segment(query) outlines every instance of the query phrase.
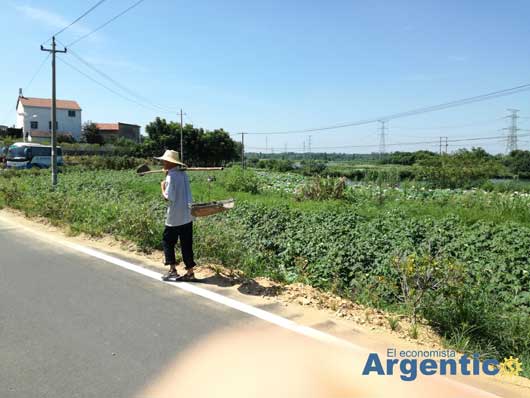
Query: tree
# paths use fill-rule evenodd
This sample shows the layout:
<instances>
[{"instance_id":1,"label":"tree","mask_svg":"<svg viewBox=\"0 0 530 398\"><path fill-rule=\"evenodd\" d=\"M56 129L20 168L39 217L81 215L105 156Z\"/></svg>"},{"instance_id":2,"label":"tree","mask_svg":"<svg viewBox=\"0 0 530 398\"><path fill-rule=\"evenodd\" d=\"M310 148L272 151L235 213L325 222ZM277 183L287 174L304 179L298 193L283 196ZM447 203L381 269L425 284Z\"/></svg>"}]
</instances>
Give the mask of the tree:
<instances>
[{"instance_id":1,"label":"tree","mask_svg":"<svg viewBox=\"0 0 530 398\"><path fill-rule=\"evenodd\" d=\"M154 142L161 142L162 137L166 137L172 135L172 128L170 124L168 124L166 120L158 117L153 122L149 123L146 127L146 132L150 140Z\"/></svg>"},{"instance_id":2,"label":"tree","mask_svg":"<svg viewBox=\"0 0 530 398\"><path fill-rule=\"evenodd\" d=\"M87 121L83 126L82 141L89 144L95 144L104 145L104 139L96 125L90 121Z\"/></svg>"},{"instance_id":3,"label":"tree","mask_svg":"<svg viewBox=\"0 0 530 398\"><path fill-rule=\"evenodd\" d=\"M505 163L508 167L512 173L516 174L522 177L530 177L530 151L520 150L514 150L505 158Z\"/></svg>"},{"instance_id":4,"label":"tree","mask_svg":"<svg viewBox=\"0 0 530 398\"><path fill-rule=\"evenodd\" d=\"M59 134L57 137L57 142L60 143L75 143L75 141L73 137L69 134Z\"/></svg>"},{"instance_id":5,"label":"tree","mask_svg":"<svg viewBox=\"0 0 530 398\"><path fill-rule=\"evenodd\" d=\"M505 174L505 167L494 157L481 148L474 148L470 150L461 149L452 154L433 157L422 160L416 163L414 173L419 180L427 182L436 187L443 188L467 188L480 185L489 179Z\"/></svg>"},{"instance_id":6,"label":"tree","mask_svg":"<svg viewBox=\"0 0 530 398\"><path fill-rule=\"evenodd\" d=\"M185 124L183 128L184 162L189 165L204 166L212 166L221 165L240 159L241 145L230 138L229 134L222 129L218 129L211 131L205 130L201 128L197 128L190 124ZM162 152L167 149L174 150L180 152L180 124L175 122L168 122L164 119L158 117L146 126L146 131L148 138L142 146L144 151L144 155L150 156Z\"/></svg>"}]
</instances>

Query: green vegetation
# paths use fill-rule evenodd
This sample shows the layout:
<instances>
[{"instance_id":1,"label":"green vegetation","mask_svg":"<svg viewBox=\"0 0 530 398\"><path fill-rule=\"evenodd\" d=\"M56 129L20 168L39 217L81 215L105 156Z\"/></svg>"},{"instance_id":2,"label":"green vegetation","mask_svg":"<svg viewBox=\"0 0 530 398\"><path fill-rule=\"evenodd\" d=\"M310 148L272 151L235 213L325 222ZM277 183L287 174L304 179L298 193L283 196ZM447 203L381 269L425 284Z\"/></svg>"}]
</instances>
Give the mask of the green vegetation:
<instances>
[{"instance_id":1,"label":"green vegetation","mask_svg":"<svg viewBox=\"0 0 530 398\"><path fill-rule=\"evenodd\" d=\"M90 121L85 122L82 128L82 134L81 141L88 144L94 144L103 145L105 140L103 136L101 135L99 130L96 124Z\"/></svg>"},{"instance_id":2,"label":"green vegetation","mask_svg":"<svg viewBox=\"0 0 530 398\"><path fill-rule=\"evenodd\" d=\"M530 182L523 180L530 178L530 151L515 150L507 156L489 154L481 148L474 148L470 150L461 149L451 154L438 154L428 151L406 152L396 152L382 155L310 154L250 154L247 164L251 167L277 172L291 171L307 176L314 175L333 177L346 177L354 181L379 181L382 173L385 180L391 174L396 184L406 181L420 182L429 188L462 188L483 187L488 190L521 190L530 191ZM506 181L493 184L492 179L501 179Z\"/></svg>"},{"instance_id":3,"label":"green vegetation","mask_svg":"<svg viewBox=\"0 0 530 398\"><path fill-rule=\"evenodd\" d=\"M151 160L149 159L136 158L128 156L88 156L64 156L64 161L67 166L79 166L80 169L97 170L132 170L143 164L151 162Z\"/></svg>"},{"instance_id":4,"label":"green vegetation","mask_svg":"<svg viewBox=\"0 0 530 398\"><path fill-rule=\"evenodd\" d=\"M223 165L229 162L239 160L241 152L241 144L231 139L228 133L221 129L210 131L201 128L197 128L189 124L182 126L183 142L185 150L185 158L186 164L198 166L210 166ZM146 126L146 132L148 136L142 144L137 147L136 154L142 157L155 156L160 156L164 149L170 149L179 150L180 146L180 124L173 122L167 122L165 119L158 118Z\"/></svg>"},{"instance_id":5,"label":"green vegetation","mask_svg":"<svg viewBox=\"0 0 530 398\"><path fill-rule=\"evenodd\" d=\"M227 267L240 269L249 275L265 275L284 282L303 282L324 290L328 290L362 303L426 320L440 332L449 344L467 351L479 351L488 356L518 356L527 365L530 355L530 194L519 192L502 192L473 189L438 189L411 182L401 182L394 171L372 174L365 183L354 185L341 184L338 179L305 177L298 174L232 169L215 173L189 173L196 202L235 197L238 205L232 211L197 221L195 226L197 253L202 261L212 260ZM9 171L0 173L0 204L23 210L28 216L43 216L58 224L67 225L73 233L85 232L95 236L109 234L135 243L143 250L159 249L165 209L159 190L160 174L138 178L133 171L93 170L86 166L66 168L60 176L60 184L55 191L50 191L48 171ZM409 333L413 337L419 333L415 326ZM395 319L389 321L393 328L399 327ZM215 181L207 180L213 174Z\"/></svg>"}]
</instances>

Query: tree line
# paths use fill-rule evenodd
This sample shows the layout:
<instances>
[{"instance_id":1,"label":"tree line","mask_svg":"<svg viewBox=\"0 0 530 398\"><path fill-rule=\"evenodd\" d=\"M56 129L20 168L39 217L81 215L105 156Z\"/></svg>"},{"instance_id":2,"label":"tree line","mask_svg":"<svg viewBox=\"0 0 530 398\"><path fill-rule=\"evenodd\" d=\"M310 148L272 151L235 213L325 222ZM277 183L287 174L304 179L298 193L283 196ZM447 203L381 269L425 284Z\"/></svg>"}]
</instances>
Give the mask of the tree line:
<instances>
[{"instance_id":1,"label":"tree line","mask_svg":"<svg viewBox=\"0 0 530 398\"><path fill-rule=\"evenodd\" d=\"M182 128L182 137L184 153L184 162L189 165L198 166L221 166L230 162L239 161L241 156L241 143L234 141L227 132L222 129L208 130L196 127L191 124L185 124ZM154 121L150 122L145 129L147 136L142 137L142 142L138 144L122 138L113 139L110 143L126 147L131 156L142 157L148 157L159 156L166 148L180 152L180 144L181 128L180 123L169 121L163 118L157 117ZM83 125L82 142L102 145L106 143L95 123L88 122Z\"/></svg>"}]
</instances>

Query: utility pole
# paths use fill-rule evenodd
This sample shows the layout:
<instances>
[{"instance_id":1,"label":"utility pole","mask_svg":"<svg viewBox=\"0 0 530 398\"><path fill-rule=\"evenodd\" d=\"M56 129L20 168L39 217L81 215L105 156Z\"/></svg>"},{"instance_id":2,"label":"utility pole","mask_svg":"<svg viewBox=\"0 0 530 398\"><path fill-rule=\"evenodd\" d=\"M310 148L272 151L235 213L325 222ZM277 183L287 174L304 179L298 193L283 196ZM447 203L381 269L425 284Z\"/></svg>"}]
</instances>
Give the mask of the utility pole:
<instances>
[{"instance_id":1,"label":"utility pole","mask_svg":"<svg viewBox=\"0 0 530 398\"><path fill-rule=\"evenodd\" d=\"M311 141L312 137L311 134L308 138L308 142L309 158L309 170L311 170L312 159L311 146Z\"/></svg>"},{"instance_id":2,"label":"utility pole","mask_svg":"<svg viewBox=\"0 0 530 398\"><path fill-rule=\"evenodd\" d=\"M244 146L244 137L245 133L243 131L241 134L242 138L241 155L241 161L242 169L246 168L245 167L245 163Z\"/></svg>"},{"instance_id":3,"label":"utility pole","mask_svg":"<svg viewBox=\"0 0 530 398\"><path fill-rule=\"evenodd\" d=\"M506 152L509 153L512 151L517 150L518 142L518 138L517 134L520 129L518 128L517 123L517 119L520 117L516 114L520 111L516 109L508 109L507 111L511 113L507 118L511 119L511 123L510 127L503 129L508 131L506 146Z\"/></svg>"},{"instance_id":4,"label":"utility pole","mask_svg":"<svg viewBox=\"0 0 530 398\"><path fill-rule=\"evenodd\" d=\"M56 53L66 53L68 49L60 50L56 50L56 45L55 37L52 38L52 49L45 49L41 44L41 51L50 52L52 53L52 102L51 125L51 138L52 144L51 148L52 172L52 188L54 189L57 184L57 131L56 108Z\"/></svg>"},{"instance_id":5,"label":"utility pole","mask_svg":"<svg viewBox=\"0 0 530 398\"><path fill-rule=\"evenodd\" d=\"M448 137L444 137L440 136L439 139L439 154L442 155L442 153L448 153ZM443 147L445 147L445 151L443 151Z\"/></svg>"},{"instance_id":6,"label":"utility pole","mask_svg":"<svg viewBox=\"0 0 530 398\"><path fill-rule=\"evenodd\" d=\"M180 152L181 162L184 162L183 139L183 116L186 115L183 111L184 110L180 109Z\"/></svg>"},{"instance_id":7,"label":"utility pole","mask_svg":"<svg viewBox=\"0 0 530 398\"><path fill-rule=\"evenodd\" d=\"M380 136L380 144L379 146L380 158L382 158L386 152L386 121L382 120L380 120L381 125Z\"/></svg>"}]
</instances>

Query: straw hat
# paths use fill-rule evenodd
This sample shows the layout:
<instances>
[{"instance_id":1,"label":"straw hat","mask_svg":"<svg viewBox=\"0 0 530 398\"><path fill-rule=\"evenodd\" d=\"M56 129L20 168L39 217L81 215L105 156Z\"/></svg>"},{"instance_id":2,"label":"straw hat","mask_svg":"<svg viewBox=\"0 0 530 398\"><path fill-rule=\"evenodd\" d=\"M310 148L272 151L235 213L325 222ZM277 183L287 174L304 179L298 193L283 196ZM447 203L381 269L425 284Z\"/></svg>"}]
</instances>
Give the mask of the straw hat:
<instances>
[{"instance_id":1,"label":"straw hat","mask_svg":"<svg viewBox=\"0 0 530 398\"><path fill-rule=\"evenodd\" d=\"M172 150L166 150L162 157L155 157L155 159L165 161L179 165L184 167L188 167L184 164L180 160L179 152Z\"/></svg>"}]
</instances>

